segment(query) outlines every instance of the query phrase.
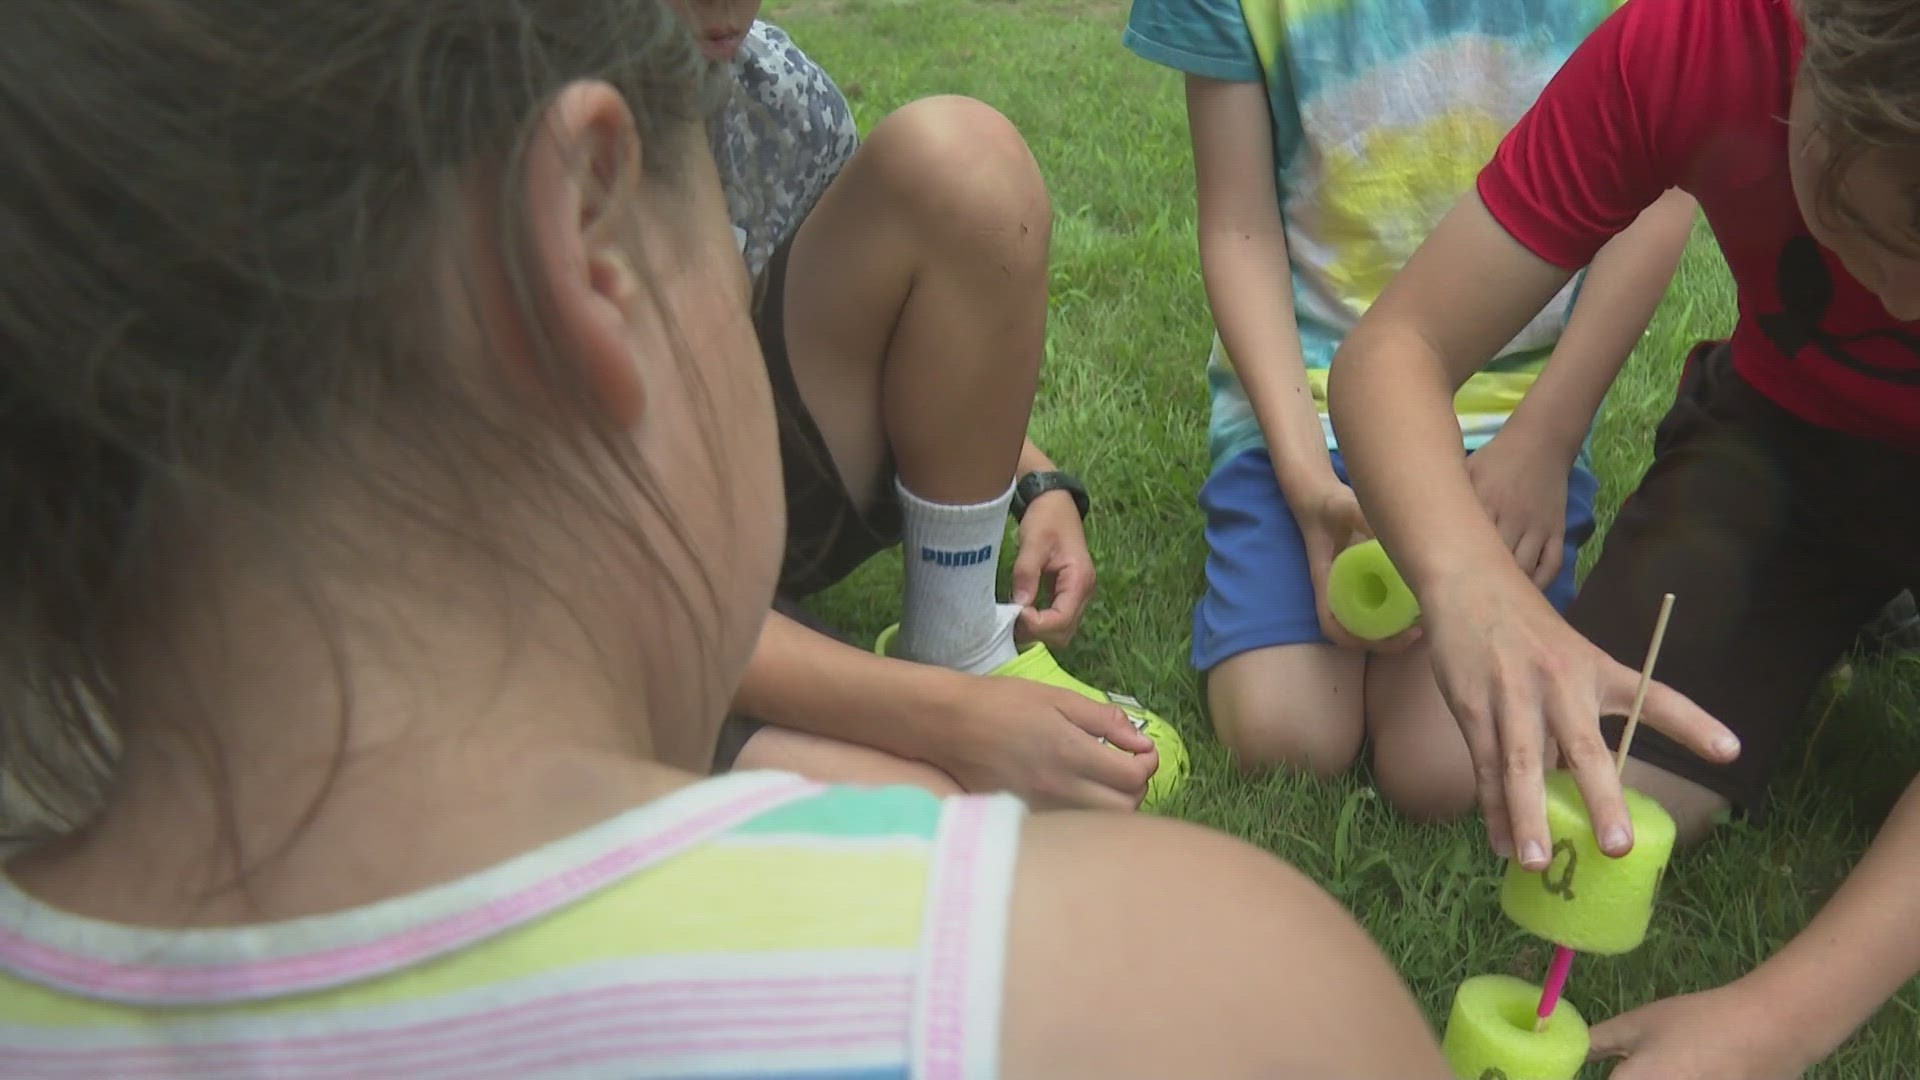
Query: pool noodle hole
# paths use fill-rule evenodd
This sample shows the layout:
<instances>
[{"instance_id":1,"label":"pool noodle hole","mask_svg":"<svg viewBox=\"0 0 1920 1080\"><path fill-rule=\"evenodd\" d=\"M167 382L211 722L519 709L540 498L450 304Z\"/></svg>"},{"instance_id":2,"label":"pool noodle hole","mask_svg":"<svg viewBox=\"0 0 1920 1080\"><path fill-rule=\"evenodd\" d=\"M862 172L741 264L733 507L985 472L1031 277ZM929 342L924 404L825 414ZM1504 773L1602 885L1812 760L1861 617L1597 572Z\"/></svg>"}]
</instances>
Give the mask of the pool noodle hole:
<instances>
[{"instance_id":1,"label":"pool noodle hole","mask_svg":"<svg viewBox=\"0 0 1920 1080\"><path fill-rule=\"evenodd\" d=\"M1360 603L1369 610L1377 610L1385 605L1389 597L1389 587L1384 577L1378 574L1367 574L1359 582L1356 589Z\"/></svg>"}]
</instances>

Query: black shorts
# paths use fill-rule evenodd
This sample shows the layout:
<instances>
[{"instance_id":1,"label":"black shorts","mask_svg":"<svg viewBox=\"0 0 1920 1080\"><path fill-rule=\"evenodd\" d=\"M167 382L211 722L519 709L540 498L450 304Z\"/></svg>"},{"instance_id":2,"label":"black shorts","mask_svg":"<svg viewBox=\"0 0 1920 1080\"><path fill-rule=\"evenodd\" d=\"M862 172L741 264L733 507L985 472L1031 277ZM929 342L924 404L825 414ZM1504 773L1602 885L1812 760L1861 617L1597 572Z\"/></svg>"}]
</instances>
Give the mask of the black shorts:
<instances>
[{"instance_id":1,"label":"black shorts","mask_svg":"<svg viewBox=\"0 0 1920 1080\"><path fill-rule=\"evenodd\" d=\"M1675 605L1655 674L1740 735L1743 752L1727 767L1710 764L1649 727L1637 732L1631 755L1715 791L1752 820L1763 816L1770 782L1788 745L1806 719L1813 692L1882 606L1920 577L1920 501L1912 497L1920 456L1804 423L1753 388L1736 372L1726 343L1706 341L1690 353L1673 406L1656 430L1653 463L1606 535L1601 556L1567 613L1570 623L1621 663L1640 669L1664 592L1675 593ZM1606 721L1607 741L1616 746L1623 717Z\"/></svg>"},{"instance_id":2,"label":"black shorts","mask_svg":"<svg viewBox=\"0 0 1920 1080\"><path fill-rule=\"evenodd\" d=\"M754 324L770 381L778 424L788 524L784 558L777 594L786 600L798 601L837 584L874 555L899 543L902 516L897 501L884 495L890 488L892 460L883 461L882 496L863 507L849 492L824 439L804 403L790 365L785 330L787 265L793 241L791 236L771 256L756 290Z\"/></svg>"},{"instance_id":3,"label":"black shorts","mask_svg":"<svg viewBox=\"0 0 1920 1080\"><path fill-rule=\"evenodd\" d=\"M882 495L865 507L851 495L816 424L803 402L788 357L785 329L785 286L792 235L773 252L755 288L754 324L770 382L778 426L786 504L787 532L782 569L776 592L775 610L829 636L846 639L805 612L798 602L840 582L876 554L898 544L902 525L898 501L888 497L893 462L883 462ZM714 772L726 771L761 722L737 714L725 721L716 751Z\"/></svg>"}]
</instances>

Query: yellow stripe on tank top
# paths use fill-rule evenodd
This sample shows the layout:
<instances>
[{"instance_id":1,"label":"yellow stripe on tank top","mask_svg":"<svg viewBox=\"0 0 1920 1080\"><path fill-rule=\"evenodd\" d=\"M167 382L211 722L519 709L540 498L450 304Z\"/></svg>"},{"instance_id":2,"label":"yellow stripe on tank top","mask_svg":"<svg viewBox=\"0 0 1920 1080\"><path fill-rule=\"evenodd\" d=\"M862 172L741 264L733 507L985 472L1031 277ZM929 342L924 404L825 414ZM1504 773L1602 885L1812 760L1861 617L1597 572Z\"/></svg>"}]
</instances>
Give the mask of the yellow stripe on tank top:
<instances>
[{"instance_id":1,"label":"yellow stripe on tank top","mask_svg":"<svg viewBox=\"0 0 1920 1080\"><path fill-rule=\"evenodd\" d=\"M1540 366L1545 365L1543 358L1525 369L1504 371L1480 371L1471 376L1455 394L1454 407L1457 415L1509 415L1538 378ZM1328 371L1320 369L1310 369L1307 374L1312 395L1320 412L1326 412Z\"/></svg>"},{"instance_id":2,"label":"yellow stripe on tank top","mask_svg":"<svg viewBox=\"0 0 1920 1080\"><path fill-rule=\"evenodd\" d=\"M180 1020L217 1016L233 1018L392 1004L538 975L581 964L627 957L846 949L904 949L916 946L921 932L928 866L925 848L887 846L866 851L733 841L698 848L569 907L555 916L514 930L482 945L364 985L248 1005L169 1011ZM115 1004L84 1001L0 974L0 1023L48 1026L136 1023L134 1011Z\"/></svg>"}]
</instances>

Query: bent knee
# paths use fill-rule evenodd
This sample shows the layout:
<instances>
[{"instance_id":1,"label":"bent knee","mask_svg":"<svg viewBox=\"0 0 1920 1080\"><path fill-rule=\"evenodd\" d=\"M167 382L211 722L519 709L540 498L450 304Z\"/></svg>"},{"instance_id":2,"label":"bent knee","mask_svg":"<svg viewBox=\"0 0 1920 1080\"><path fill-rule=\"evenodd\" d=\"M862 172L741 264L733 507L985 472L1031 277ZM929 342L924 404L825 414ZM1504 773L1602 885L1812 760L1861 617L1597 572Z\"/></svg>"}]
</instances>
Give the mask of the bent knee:
<instances>
[{"instance_id":1,"label":"bent knee","mask_svg":"<svg viewBox=\"0 0 1920 1080\"><path fill-rule=\"evenodd\" d=\"M900 108L877 124L862 147L862 156L892 201L926 216L931 226L976 238L1047 236L1051 227L1051 208L1045 183L1034 155L1013 123L993 107L972 98L948 95L921 99Z\"/></svg>"},{"instance_id":2,"label":"bent knee","mask_svg":"<svg viewBox=\"0 0 1920 1080\"><path fill-rule=\"evenodd\" d=\"M1624 783L1659 803L1674 821L1676 828L1675 847L1680 850L1695 847L1711 835L1731 805L1726 798L1710 788L1637 759L1630 759L1622 779Z\"/></svg>"},{"instance_id":3,"label":"bent knee","mask_svg":"<svg viewBox=\"0 0 1920 1080\"><path fill-rule=\"evenodd\" d=\"M1457 820L1473 812L1477 802L1477 794L1471 772L1459 776L1448 770L1418 770L1411 769L1381 774L1375 779L1382 795L1395 812L1413 821L1424 824L1439 824Z\"/></svg>"},{"instance_id":4,"label":"bent knee","mask_svg":"<svg viewBox=\"0 0 1920 1080\"><path fill-rule=\"evenodd\" d=\"M1216 702L1213 707L1213 728L1237 767L1247 772L1279 767L1308 771L1327 779L1348 772L1358 760L1363 735L1358 717L1345 717L1340 710L1320 710L1276 703L1251 707L1234 702Z\"/></svg>"},{"instance_id":5,"label":"bent knee","mask_svg":"<svg viewBox=\"0 0 1920 1080\"><path fill-rule=\"evenodd\" d=\"M1724 800L1715 799L1697 803L1689 801L1680 805L1666 807L1676 826L1675 850L1686 850L1699 846L1712 835L1729 809L1729 804Z\"/></svg>"},{"instance_id":6,"label":"bent knee","mask_svg":"<svg viewBox=\"0 0 1920 1080\"><path fill-rule=\"evenodd\" d=\"M1309 771L1326 778L1347 772L1358 759L1364 735L1362 661L1328 645L1274 646L1236 654L1209 672L1207 680L1208 703L1214 730L1241 769L1251 771L1279 766Z\"/></svg>"}]
</instances>

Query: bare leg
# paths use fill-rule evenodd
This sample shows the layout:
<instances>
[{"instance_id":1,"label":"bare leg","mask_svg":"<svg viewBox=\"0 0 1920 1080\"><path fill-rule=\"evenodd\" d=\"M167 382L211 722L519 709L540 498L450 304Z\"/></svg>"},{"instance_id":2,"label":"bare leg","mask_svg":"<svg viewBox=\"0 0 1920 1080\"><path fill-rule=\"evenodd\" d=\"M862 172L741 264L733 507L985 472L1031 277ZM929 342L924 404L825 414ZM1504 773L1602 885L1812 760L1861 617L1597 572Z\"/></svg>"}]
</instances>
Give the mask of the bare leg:
<instances>
[{"instance_id":1,"label":"bare leg","mask_svg":"<svg viewBox=\"0 0 1920 1080\"><path fill-rule=\"evenodd\" d=\"M1428 645L1423 640L1400 654L1373 657L1369 662L1366 682L1367 726L1373 749L1373 769L1380 791L1398 811L1416 820L1430 822L1447 821L1472 811L1477 800L1472 763L1464 737L1438 689L1432 670Z\"/></svg>"},{"instance_id":2,"label":"bare leg","mask_svg":"<svg viewBox=\"0 0 1920 1080\"><path fill-rule=\"evenodd\" d=\"M1044 348L1052 210L1036 163L1013 125L991 108L966 98L942 97L913 102L879 123L806 219L794 239L786 276L784 332L789 363L801 395L850 494L865 506L895 495L882 483L890 456L901 483L922 499L957 505L986 503L1008 492L1023 447ZM763 727L741 750L740 761L828 778L933 771L875 750ZM992 616L991 582L982 600Z\"/></svg>"},{"instance_id":3,"label":"bare leg","mask_svg":"<svg viewBox=\"0 0 1920 1080\"><path fill-rule=\"evenodd\" d=\"M1622 778L1623 784L1655 799L1674 817L1678 830L1677 847L1691 847L1706 839L1715 826L1717 815L1730 808L1727 800L1711 790L1630 756Z\"/></svg>"},{"instance_id":4,"label":"bare leg","mask_svg":"<svg viewBox=\"0 0 1920 1080\"><path fill-rule=\"evenodd\" d=\"M931 766L891 755L881 750L819 737L803 732L774 727L762 727L746 742L735 761L734 770L778 769L798 773L816 781L873 786L912 784L942 796L960 794L962 789L948 774Z\"/></svg>"},{"instance_id":5,"label":"bare leg","mask_svg":"<svg viewBox=\"0 0 1920 1080\"><path fill-rule=\"evenodd\" d=\"M1008 489L1023 446L1044 349L1051 219L1048 195L1034 159L1012 124L988 106L965 98L939 97L911 103L880 122L802 226L791 252L786 295L788 351L800 392L856 499L891 497L877 485L889 447L903 483L924 499L957 504L988 501Z\"/></svg>"},{"instance_id":6,"label":"bare leg","mask_svg":"<svg viewBox=\"0 0 1920 1080\"><path fill-rule=\"evenodd\" d=\"M1349 770L1357 759L1363 735L1362 691L1365 656L1333 645L1307 644L1256 649L1230 658L1208 673L1209 706L1215 731L1243 770L1285 765L1329 777Z\"/></svg>"}]
</instances>

